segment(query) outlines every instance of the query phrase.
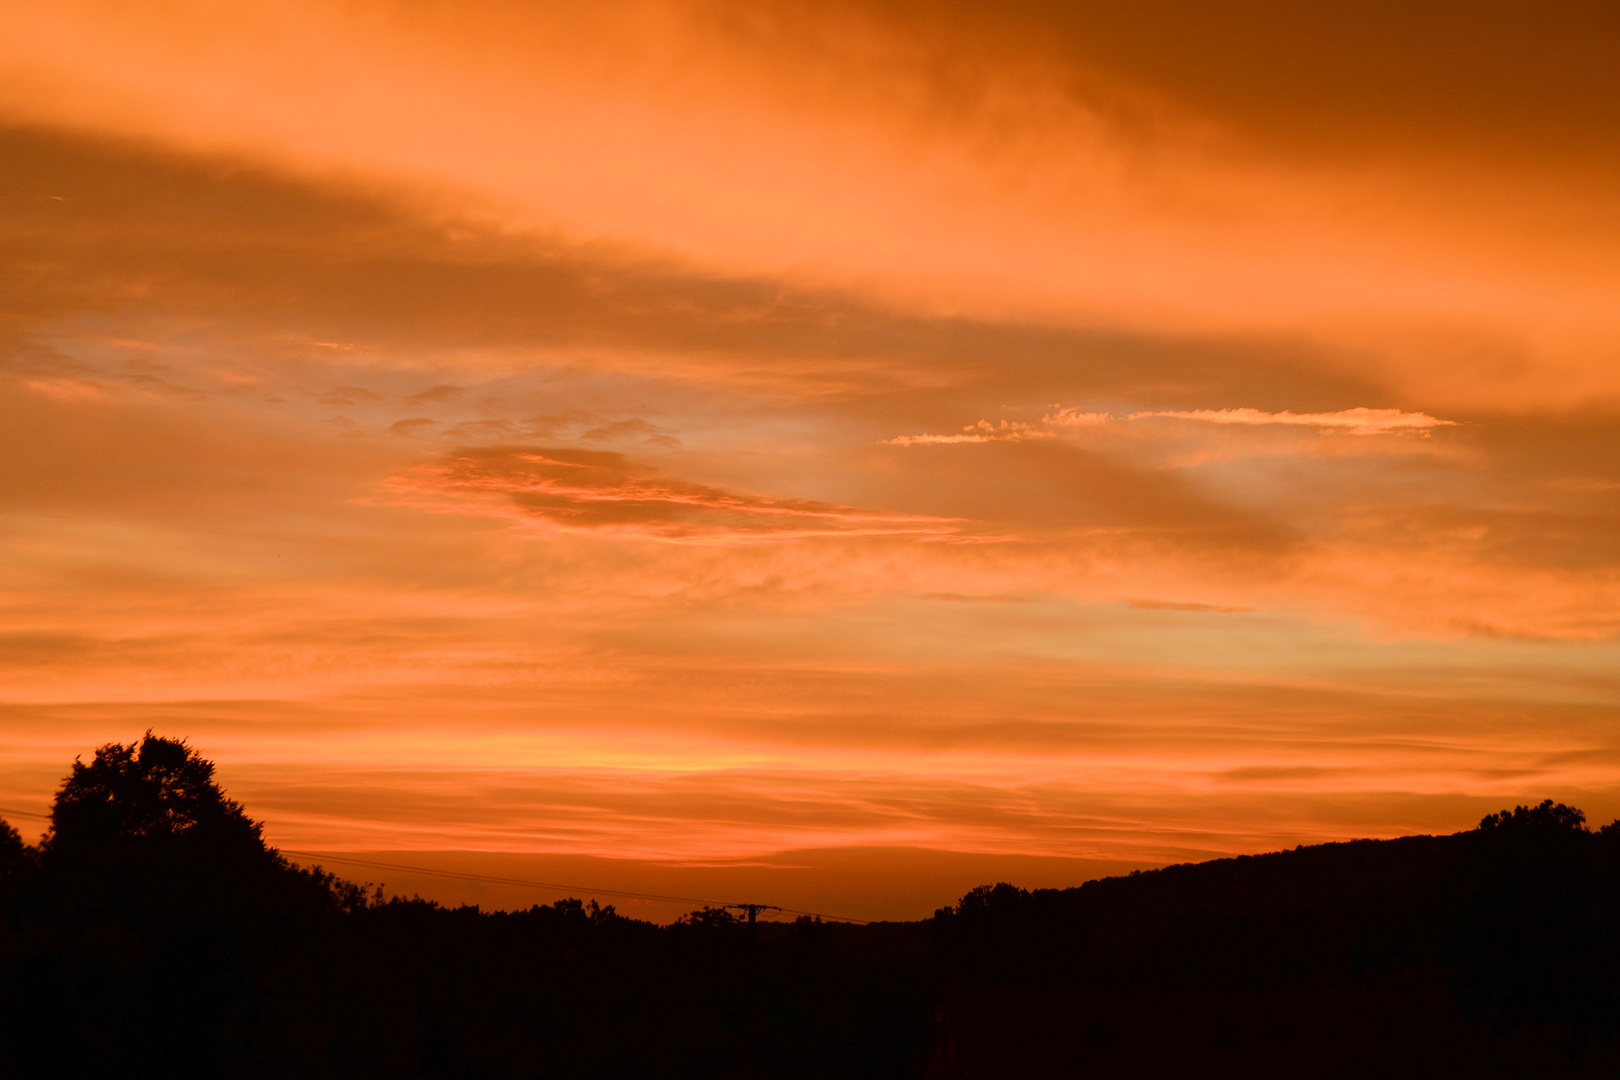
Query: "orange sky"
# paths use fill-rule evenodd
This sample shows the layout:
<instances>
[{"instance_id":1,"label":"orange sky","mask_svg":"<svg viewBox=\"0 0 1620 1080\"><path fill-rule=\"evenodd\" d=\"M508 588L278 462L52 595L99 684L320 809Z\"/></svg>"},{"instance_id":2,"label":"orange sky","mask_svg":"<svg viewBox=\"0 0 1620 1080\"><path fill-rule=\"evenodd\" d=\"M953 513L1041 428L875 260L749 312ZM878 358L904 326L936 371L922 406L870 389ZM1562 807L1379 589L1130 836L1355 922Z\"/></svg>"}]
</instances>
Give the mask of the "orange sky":
<instances>
[{"instance_id":1,"label":"orange sky","mask_svg":"<svg viewBox=\"0 0 1620 1080\"><path fill-rule=\"evenodd\" d=\"M1620 19L1606 6L1359 4L1333 15L1284 4L778 4L152 3L0 0L0 805L38 812L74 754L151 729L192 739L280 845L469 866L563 868L617 888L743 888L857 914L920 915L991 876L1056 885L1100 871L1336 838L1462 828L1499 805L1551 796L1612 819L1620 799Z\"/></svg>"}]
</instances>

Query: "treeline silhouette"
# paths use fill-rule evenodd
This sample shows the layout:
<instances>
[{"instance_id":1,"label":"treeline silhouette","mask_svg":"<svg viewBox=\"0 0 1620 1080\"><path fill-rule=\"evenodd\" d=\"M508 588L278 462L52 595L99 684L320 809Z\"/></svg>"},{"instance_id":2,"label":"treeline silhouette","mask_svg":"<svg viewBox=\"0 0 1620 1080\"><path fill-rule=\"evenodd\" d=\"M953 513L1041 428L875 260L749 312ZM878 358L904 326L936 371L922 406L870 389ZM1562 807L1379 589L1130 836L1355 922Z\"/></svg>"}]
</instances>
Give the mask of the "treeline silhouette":
<instances>
[{"instance_id":1,"label":"treeline silhouette","mask_svg":"<svg viewBox=\"0 0 1620 1080\"><path fill-rule=\"evenodd\" d=\"M1362 1076L1366 1075L1609 1076L1620 1074L1620 822L1592 832L1579 811L1550 802L1489 815L1477 829L1451 836L1337 844L1175 867L1051 891L984 885L926 921L855 926L807 920L751 926L724 910L704 909L664 927L575 899L504 913L391 897L283 859L214 781L213 766L182 742L148 735L137 744L104 746L63 781L39 846L0 822L0 1075L23 1077L757 1077Z\"/></svg>"}]
</instances>

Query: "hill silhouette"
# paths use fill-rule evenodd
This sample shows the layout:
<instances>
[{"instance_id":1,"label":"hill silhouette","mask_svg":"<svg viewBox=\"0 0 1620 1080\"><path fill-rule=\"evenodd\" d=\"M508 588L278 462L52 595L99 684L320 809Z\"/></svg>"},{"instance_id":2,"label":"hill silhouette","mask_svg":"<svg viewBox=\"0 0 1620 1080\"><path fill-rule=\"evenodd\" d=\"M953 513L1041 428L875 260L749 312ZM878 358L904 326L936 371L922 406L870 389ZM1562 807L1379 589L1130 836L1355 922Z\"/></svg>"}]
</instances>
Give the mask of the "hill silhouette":
<instances>
[{"instance_id":1,"label":"hill silhouette","mask_svg":"<svg viewBox=\"0 0 1620 1080\"><path fill-rule=\"evenodd\" d=\"M936 1040L976 1075L1182 1075L1196 1070L1284 1076L1447 1075L1501 1076L1616 1075L1620 944L1620 830L1587 831L1581 812L1549 802L1487 817L1477 830L1450 836L1357 841L1183 866L1088 883L1076 889L1027 892L1007 885L980 888L939 916L942 956L949 965Z\"/></svg>"},{"instance_id":2,"label":"hill silhouette","mask_svg":"<svg viewBox=\"0 0 1620 1080\"><path fill-rule=\"evenodd\" d=\"M263 841L261 828L215 784L212 765L182 742L149 735L134 745L109 744L72 767L52 806L50 829L36 848L0 822L0 1062L16 1077L748 1077L1349 1076L1354 1075L1611 1076L1619 1072L1620 828L1588 829L1580 811L1549 802L1490 815L1475 829L1449 836L1344 843L1174 867L1052 891L984 885L925 921L854 926L806 920L755 925L713 908L661 927L577 898L506 913L392 897L286 861Z\"/></svg>"}]
</instances>

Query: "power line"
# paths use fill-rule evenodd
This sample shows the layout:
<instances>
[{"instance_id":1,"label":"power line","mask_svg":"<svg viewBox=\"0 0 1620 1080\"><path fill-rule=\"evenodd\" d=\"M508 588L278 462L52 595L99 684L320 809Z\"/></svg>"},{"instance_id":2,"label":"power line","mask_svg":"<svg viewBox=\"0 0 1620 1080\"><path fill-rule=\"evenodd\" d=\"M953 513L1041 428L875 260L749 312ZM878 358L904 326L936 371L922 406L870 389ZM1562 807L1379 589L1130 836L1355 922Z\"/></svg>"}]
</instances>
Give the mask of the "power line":
<instances>
[{"instance_id":1,"label":"power line","mask_svg":"<svg viewBox=\"0 0 1620 1080\"><path fill-rule=\"evenodd\" d=\"M285 854L381 869L418 873L463 880L643 900L647 901L697 904L709 907L770 909L780 912L866 926L870 921L772 905L738 904L711 899L667 895L548 882L446 870L338 856L327 853L280 849ZM0 815L25 817L49 820L51 815L0 807Z\"/></svg>"}]
</instances>

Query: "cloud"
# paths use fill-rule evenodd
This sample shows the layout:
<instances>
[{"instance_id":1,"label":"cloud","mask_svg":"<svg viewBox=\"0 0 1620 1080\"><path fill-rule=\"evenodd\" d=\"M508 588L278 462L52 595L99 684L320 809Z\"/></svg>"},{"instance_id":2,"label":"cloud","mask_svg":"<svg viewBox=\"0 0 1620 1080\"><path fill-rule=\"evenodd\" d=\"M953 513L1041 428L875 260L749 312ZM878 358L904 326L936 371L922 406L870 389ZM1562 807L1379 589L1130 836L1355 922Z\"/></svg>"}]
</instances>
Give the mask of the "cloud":
<instances>
[{"instance_id":1,"label":"cloud","mask_svg":"<svg viewBox=\"0 0 1620 1080\"><path fill-rule=\"evenodd\" d=\"M1001 442L1016 442L1053 437L1053 433L1037 429L1026 423L1003 420L997 425L981 420L974 424L965 426L962 434L939 435L927 434L895 437L881 441L886 445L908 446L913 445Z\"/></svg>"},{"instance_id":2,"label":"cloud","mask_svg":"<svg viewBox=\"0 0 1620 1080\"><path fill-rule=\"evenodd\" d=\"M1105 412L1085 412L1070 408L1060 408L1056 412L1043 417L1042 422L1051 425L1065 427L1089 427L1108 423L1115 418L1112 414Z\"/></svg>"},{"instance_id":3,"label":"cloud","mask_svg":"<svg viewBox=\"0 0 1620 1080\"><path fill-rule=\"evenodd\" d=\"M484 440L510 442L518 433L517 425L509 420L499 418L465 421L459 422L449 429L448 434L450 438L462 441Z\"/></svg>"},{"instance_id":4,"label":"cloud","mask_svg":"<svg viewBox=\"0 0 1620 1080\"><path fill-rule=\"evenodd\" d=\"M705 544L753 544L831 537L894 537L921 540L967 540L962 520L949 517L863 511L818 501L778 498L737 492L671 478L616 453L506 446L464 449L439 460L412 467L384 484L402 504L443 512L484 514L543 525L550 529L636 539Z\"/></svg>"},{"instance_id":5,"label":"cloud","mask_svg":"<svg viewBox=\"0 0 1620 1080\"><path fill-rule=\"evenodd\" d=\"M402 419L395 422L389 426L388 430L390 434L409 437L424 429L436 426L439 422L428 418L417 417Z\"/></svg>"},{"instance_id":6,"label":"cloud","mask_svg":"<svg viewBox=\"0 0 1620 1080\"><path fill-rule=\"evenodd\" d=\"M1482 3L1467 20L1438 0L1372 0L1345 8L1304 8L1274 0L1218 8L1191 0L1164 0L1145 6L1016 2L989 7L959 2L897 7L856 0L845 6L926 47L942 68L934 92L961 108L970 107L999 71L1045 69L1075 97L1116 104L1120 125L1155 120L1151 104L1130 96L1131 89L1180 108L1272 153L1308 159L1399 155L1403 158L1465 154L1498 166L1530 156L1558 160L1603 154L1600 136L1620 131L1620 78L1614 70L1615 25L1601 6L1574 5L1552 14L1510 3ZM759 21L781 38L811 32L824 5L780 4L776 19ZM970 41L981 62L947 66L943 60L967 48ZM1478 76L1499 69L1501 79Z\"/></svg>"},{"instance_id":7,"label":"cloud","mask_svg":"<svg viewBox=\"0 0 1620 1080\"><path fill-rule=\"evenodd\" d=\"M58 378L38 378L21 380L21 385L59 401L67 402L78 401L92 401L104 399L109 396L106 388L94 382L80 379L56 377Z\"/></svg>"},{"instance_id":8,"label":"cloud","mask_svg":"<svg viewBox=\"0 0 1620 1080\"><path fill-rule=\"evenodd\" d=\"M464 395L465 391L463 387L446 384L441 384L424 391L410 395L405 399L412 404L441 403L453 401Z\"/></svg>"},{"instance_id":9,"label":"cloud","mask_svg":"<svg viewBox=\"0 0 1620 1080\"><path fill-rule=\"evenodd\" d=\"M338 407L354 406L379 400L379 394L364 388L348 386L339 386L321 395L318 399L322 404Z\"/></svg>"},{"instance_id":10,"label":"cloud","mask_svg":"<svg viewBox=\"0 0 1620 1080\"><path fill-rule=\"evenodd\" d=\"M261 166L62 132L0 126L0 238L0 304L35 343L87 312L152 323L166 319L220 328L228 356L295 350L350 369L323 385L335 405L361 405L386 388L390 397L424 391L408 369L449 353L460 367L424 393L438 394L492 369L509 372L517 354L599 371L603 368L790 397L816 393L857 410L865 400L893 419L896 402L916 417L976 406L989 380L1003 400L1088 394L1124 399L1149 383L1169 407L1193 407L1214 397L1266 406L1382 394L1386 390L1323 346L1258 337L1154 332L906 311L850 290L712 269L610 246L572 243L551 234L511 233L479 220L444 221L395 192L300 179ZM25 197L40 187L71 190L76 209L71 216L41 214ZM600 415L593 427L624 418L612 409L576 410ZM378 377L387 370L402 386L385 388Z\"/></svg>"},{"instance_id":11,"label":"cloud","mask_svg":"<svg viewBox=\"0 0 1620 1080\"><path fill-rule=\"evenodd\" d=\"M1106 412L1086 412L1064 407L1043 417L1040 423L1057 428L1082 428L1099 427L1113 423L1158 419L1169 419L1225 425L1314 427L1320 430L1340 430L1356 435L1416 434L1427 437L1436 427L1457 426L1455 421L1439 419L1421 412L1408 412L1397 409L1356 407L1332 412L1297 413L1290 411L1270 412L1252 408L1141 411L1118 415ZM963 428L963 434L937 435L933 434L905 435L880 440L881 444L901 446L1022 441L1055 437L1055 433L1024 422L1003 420L995 425L983 420Z\"/></svg>"},{"instance_id":12,"label":"cloud","mask_svg":"<svg viewBox=\"0 0 1620 1080\"><path fill-rule=\"evenodd\" d=\"M1191 602L1175 602L1155 600L1138 599L1127 602L1130 607L1142 610L1163 610L1189 612L1228 614L1245 613L1255 610L1250 607L1219 605Z\"/></svg>"},{"instance_id":13,"label":"cloud","mask_svg":"<svg viewBox=\"0 0 1620 1080\"><path fill-rule=\"evenodd\" d=\"M634 439L670 448L677 447L680 443L667 430L660 428L641 417L603 422L582 432L577 438L591 442L611 442Z\"/></svg>"},{"instance_id":14,"label":"cloud","mask_svg":"<svg viewBox=\"0 0 1620 1080\"><path fill-rule=\"evenodd\" d=\"M512 250L535 235L603 238L602 251L650 253L709 277L716 309L739 281L759 286L732 317L685 320L715 338L747 333L763 296L769 318L800 314L771 297L785 283L814 281L892 312L963 312L965 321L1003 322L1013 310L1034 325L1353 342L1368 378L1451 402L1599 401L1613 396L1613 184L1612 30L1596 9L1534 23L1500 5L1461 23L1438 5L1409 20L1392 4L1358 5L1355 15L1303 14L1265 3L1227 20L1182 0L1127 14L1021 2L991 15L952 5L914 10L879 4L800 5L745 15L649 4L588 15L499 4L478 21L300 0L205 18L178 2L145 19L93 0L32 8L0 43L9 70L31 74L6 96L10 114L75 130L113 132L140 144L235 149L284 174L355 176L375 191L411 187L421 204L470 206ZM547 290L499 273L458 274L484 261L475 243L442 245L428 270L386 232L334 234L331 257L304 285L339 302L396 290L401 277L434 277L396 317L476 339L547 319L635 338L637 325L593 326L591 278L565 273ZM69 222L97 205L81 185L49 183L25 191L31 212ZM1562 133L1548 153L1511 153L1511 168L1467 166L1513 131L1510 141ZM472 292L501 315L476 321L454 313ZM260 266L275 267L300 246L257 243ZM299 338L351 342L343 328L304 323ZM640 314L651 328L677 319L674 305L654 304ZM107 278L108 291L142 297L141 277ZM1421 153L1434 169L1389 168L1393 148L1399 165ZM1474 78L1485 54L1507 81ZM822 336L843 336L849 323L820 321ZM596 282L609 295L625 283L610 276ZM293 43L333 41L316 55Z\"/></svg>"},{"instance_id":15,"label":"cloud","mask_svg":"<svg viewBox=\"0 0 1620 1080\"><path fill-rule=\"evenodd\" d=\"M1455 421L1439 419L1421 412L1408 412L1397 409L1357 407L1334 412L1296 413L1289 411L1271 412L1250 408L1232 408L1213 410L1164 410L1132 413L1124 418L1130 420L1165 418L1219 424L1255 426L1275 425L1315 427L1321 429L1341 429L1356 435L1373 435L1399 433L1427 434L1436 427L1455 426Z\"/></svg>"}]
</instances>

